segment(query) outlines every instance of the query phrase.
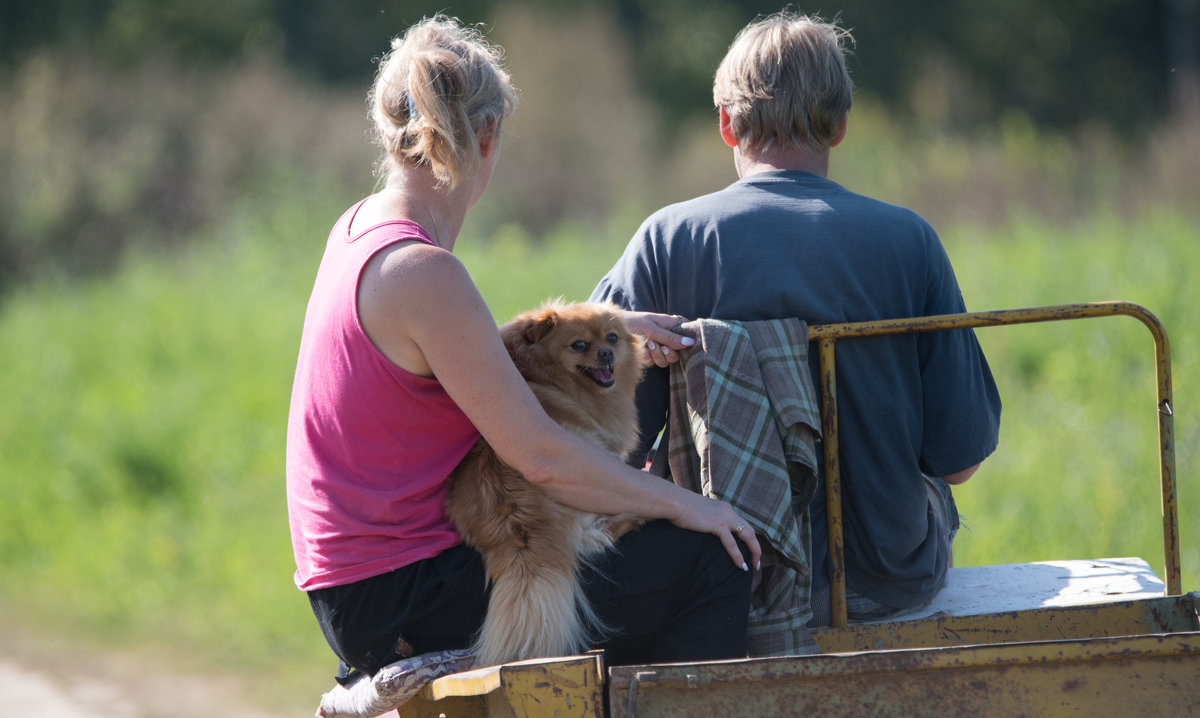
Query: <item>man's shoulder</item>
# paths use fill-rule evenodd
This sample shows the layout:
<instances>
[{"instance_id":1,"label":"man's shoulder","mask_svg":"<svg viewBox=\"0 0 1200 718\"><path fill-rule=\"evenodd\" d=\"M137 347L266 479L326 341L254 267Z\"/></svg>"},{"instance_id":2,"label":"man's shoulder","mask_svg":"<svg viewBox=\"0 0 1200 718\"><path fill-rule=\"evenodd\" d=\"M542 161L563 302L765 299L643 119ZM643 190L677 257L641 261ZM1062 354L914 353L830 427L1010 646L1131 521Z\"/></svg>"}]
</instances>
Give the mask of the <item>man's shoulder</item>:
<instances>
[{"instance_id":1,"label":"man's shoulder","mask_svg":"<svg viewBox=\"0 0 1200 718\"><path fill-rule=\"evenodd\" d=\"M737 206L739 202L737 184L735 184L707 193L668 204L655 211L647 218L648 222L656 222L660 224L683 222L710 216L720 208L730 206Z\"/></svg>"},{"instance_id":2,"label":"man's shoulder","mask_svg":"<svg viewBox=\"0 0 1200 718\"><path fill-rule=\"evenodd\" d=\"M909 222L921 225L928 226L928 222L918 213L913 209L878 198L855 192L839 185L836 190L830 193L830 199L838 207L853 211L859 214L879 216L895 222Z\"/></svg>"},{"instance_id":3,"label":"man's shoulder","mask_svg":"<svg viewBox=\"0 0 1200 718\"><path fill-rule=\"evenodd\" d=\"M709 225L715 221L736 221L741 216L788 212L807 215L827 213L852 220L857 224L875 224L898 232L905 228L915 233L935 236L931 226L922 216L912 209L877 198L855 192L831 180L800 172L802 181L797 182L787 173L770 173L749 177L712 192L666 205L653 213L646 219L642 229L668 234L679 229L693 229L697 224Z\"/></svg>"}]
</instances>

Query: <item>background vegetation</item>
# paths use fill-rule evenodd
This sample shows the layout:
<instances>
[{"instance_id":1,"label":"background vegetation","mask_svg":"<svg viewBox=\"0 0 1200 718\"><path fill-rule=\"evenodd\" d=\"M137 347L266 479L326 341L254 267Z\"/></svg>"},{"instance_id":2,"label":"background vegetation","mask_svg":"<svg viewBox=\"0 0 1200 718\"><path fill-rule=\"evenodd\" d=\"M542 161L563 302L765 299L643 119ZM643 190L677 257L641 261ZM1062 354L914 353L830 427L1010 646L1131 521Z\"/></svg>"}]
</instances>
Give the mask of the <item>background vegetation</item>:
<instances>
[{"instance_id":1,"label":"background vegetation","mask_svg":"<svg viewBox=\"0 0 1200 718\"><path fill-rule=\"evenodd\" d=\"M375 184L363 102L377 56L389 36L428 10L406 2L229 2L217 13L183 2L53 0L0 6L0 473L0 619L110 645L166 644L195 662L264 673L265 703L310 711L333 666L302 595L293 588L282 479L284 425L301 319L328 225ZM1200 291L1189 275L1200 263L1200 117L1195 110L1195 44L1173 19L1195 20L1195 2L1010 3L971 11L941 0L898 14L885 3L848 0L835 9L859 36L853 71L860 88L847 142L834 153L832 177L851 188L914 208L935 222L957 267L969 308L1002 308L1117 298L1144 303L1164 321L1173 341L1185 590L1200 588L1200 503L1195 458ZM489 24L523 93L492 187L464 230L459 251L500 321L553 295L584 298L647 212L664 203L721 187L734 178L728 155L716 135L706 83L732 35L752 14L779 8L746 2L530 2L453 4L449 10ZM959 564L1136 555L1162 570L1151 349L1146 329L1128 318L979 331L1006 401L1001 449L958 495L968 526L956 545Z\"/></svg>"}]
</instances>

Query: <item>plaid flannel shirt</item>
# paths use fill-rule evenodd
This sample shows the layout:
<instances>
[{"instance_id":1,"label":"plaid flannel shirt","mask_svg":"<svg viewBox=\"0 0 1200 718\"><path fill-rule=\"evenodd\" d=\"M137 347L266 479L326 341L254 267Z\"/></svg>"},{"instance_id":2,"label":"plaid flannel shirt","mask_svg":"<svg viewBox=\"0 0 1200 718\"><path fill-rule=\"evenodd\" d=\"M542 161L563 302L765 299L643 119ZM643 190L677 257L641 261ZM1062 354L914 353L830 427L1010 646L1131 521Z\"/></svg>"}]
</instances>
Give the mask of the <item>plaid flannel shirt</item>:
<instances>
[{"instance_id":1,"label":"plaid flannel shirt","mask_svg":"<svg viewBox=\"0 0 1200 718\"><path fill-rule=\"evenodd\" d=\"M807 362L808 344L806 324L798 319L740 322L703 319L684 324L683 330L698 341L671 369L668 461L675 484L728 502L748 519L764 545L762 568L754 580L749 628L749 651L752 656L783 655L812 652L815 646L805 625L811 617L811 525L807 506L816 489L817 445L820 429L818 397Z\"/></svg>"}]
</instances>

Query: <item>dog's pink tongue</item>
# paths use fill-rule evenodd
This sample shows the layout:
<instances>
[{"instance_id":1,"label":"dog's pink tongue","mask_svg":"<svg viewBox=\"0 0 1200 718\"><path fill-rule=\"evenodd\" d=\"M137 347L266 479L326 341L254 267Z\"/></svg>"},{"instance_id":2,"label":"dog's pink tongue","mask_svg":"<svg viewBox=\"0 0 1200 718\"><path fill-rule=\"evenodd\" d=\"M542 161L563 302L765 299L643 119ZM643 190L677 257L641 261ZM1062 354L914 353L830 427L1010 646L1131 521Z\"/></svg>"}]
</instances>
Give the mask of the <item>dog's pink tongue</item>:
<instances>
[{"instance_id":1,"label":"dog's pink tongue","mask_svg":"<svg viewBox=\"0 0 1200 718\"><path fill-rule=\"evenodd\" d=\"M592 369L592 374L597 381L605 383L611 382L615 379L612 370L608 368L598 367Z\"/></svg>"}]
</instances>

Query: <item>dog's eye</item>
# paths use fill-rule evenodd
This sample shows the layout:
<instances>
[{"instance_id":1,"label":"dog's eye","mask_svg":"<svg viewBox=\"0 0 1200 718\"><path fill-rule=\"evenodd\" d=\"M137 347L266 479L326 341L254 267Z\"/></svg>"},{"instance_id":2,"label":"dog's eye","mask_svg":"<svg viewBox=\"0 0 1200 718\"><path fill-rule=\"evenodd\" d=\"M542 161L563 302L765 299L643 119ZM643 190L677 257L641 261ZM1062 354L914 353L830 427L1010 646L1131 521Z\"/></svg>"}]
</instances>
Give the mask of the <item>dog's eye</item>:
<instances>
[{"instance_id":1,"label":"dog's eye","mask_svg":"<svg viewBox=\"0 0 1200 718\"><path fill-rule=\"evenodd\" d=\"M609 332L606 337L607 341L612 344L616 344L619 339L618 335L614 332Z\"/></svg>"},{"instance_id":2,"label":"dog's eye","mask_svg":"<svg viewBox=\"0 0 1200 718\"><path fill-rule=\"evenodd\" d=\"M571 344L571 348L575 351L579 352L583 352L587 351L589 347L589 343L583 340L577 340Z\"/></svg>"}]
</instances>

